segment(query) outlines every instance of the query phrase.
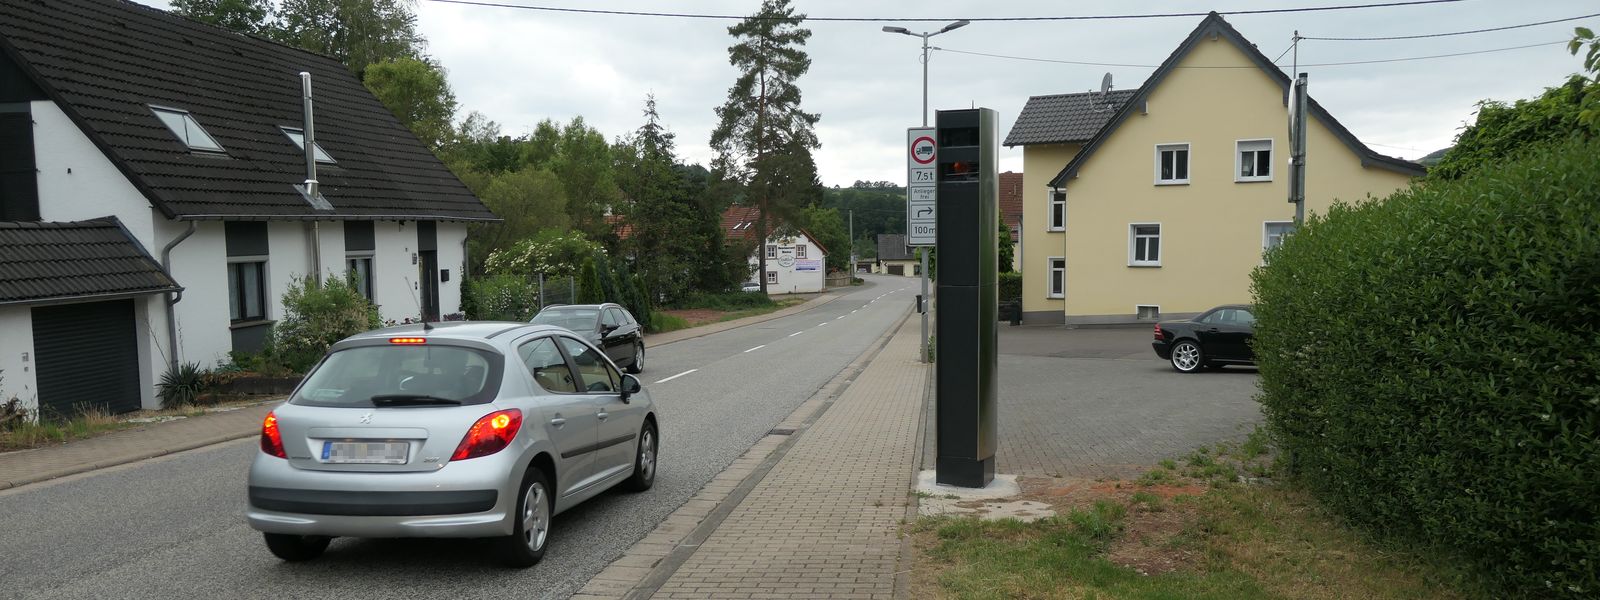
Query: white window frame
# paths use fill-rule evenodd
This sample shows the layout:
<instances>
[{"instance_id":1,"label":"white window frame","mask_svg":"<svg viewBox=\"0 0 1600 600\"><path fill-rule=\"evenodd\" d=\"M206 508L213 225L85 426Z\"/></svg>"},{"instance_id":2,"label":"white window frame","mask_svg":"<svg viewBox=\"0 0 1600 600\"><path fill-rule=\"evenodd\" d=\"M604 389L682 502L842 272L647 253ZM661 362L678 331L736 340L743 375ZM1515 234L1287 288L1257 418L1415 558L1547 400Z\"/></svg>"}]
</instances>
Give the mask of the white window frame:
<instances>
[{"instance_id":1,"label":"white window frame","mask_svg":"<svg viewBox=\"0 0 1600 600\"><path fill-rule=\"evenodd\" d=\"M1192 175L1192 158L1193 152L1190 142L1172 142L1170 143L1159 143L1154 146L1154 163L1153 176L1155 185L1186 185L1190 183ZM1180 150L1185 151L1185 173L1189 177L1169 179L1162 179L1162 153L1166 151L1177 151Z\"/></svg>"},{"instance_id":2,"label":"white window frame","mask_svg":"<svg viewBox=\"0 0 1600 600\"><path fill-rule=\"evenodd\" d=\"M766 271L766 283L769 285L774 285L778 283L778 271Z\"/></svg>"},{"instance_id":3,"label":"white window frame","mask_svg":"<svg viewBox=\"0 0 1600 600\"><path fill-rule=\"evenodd\" d=\"M198 121L189 111L181 109L157 105L146 105L163 125L182 143L190 150L205 153L226 155L227 151ZM170 122L163 115L176 117L177 123ZM184 127L181 133L176 127L180 124Z\"/></svg>"},{"instance_id":4,"label":"white window frame","mask_svg":"<svg viewBox=\"0 0 1600 600\"><path fill-rule=\"evenodd\" d=\"M1244 139L1236 140L1234 156L1234 179L1235 183L1266 182L1273 181L1273 177L1276 172L1276 167L1273 163L1276 157L1274 140L1269 138L1261 139ZM1269 155L1268 159L1269 173L1264 176L1253 176L1247 177L1242 175L1243 157L1245 152L1258 152L1262 148L1254 147L1247 149L1243 147L1248 144L1256 147L1262 143L1266 144L1265 150Z\"/></svg>"},{"instance_id":5,"label":"white window frame","mask_svg":"<svg viewBox=\"0 0 1600 600\"><path fill-rule=\"evenodd\" d=\"M1164 254L1165 249L1162 240L1164 236L1161 223L1157 222L1143 222L1139 223L1129 223L1128 228L1128 267L1158 267L1162 266L1161 258ZM1158 241L1155 260L1136 260L1137 243L1139 238L1137 231L1137 227L1147 227L1152 225L1158 229L1154 237Z\"/></svg>"},{"instance_id":6,"label":"white window frame","mask_svg":"<svg viewBox=\"0 0 1600 600\"><path fill-rule=\"evenodd\" d=\"M303 129L299 128L279 126L280 131L294 144L300 152L304 153L304 133ZM337 161L330 156L320 145L320 143L314 143L316 162L324 164L337 164Z\"/></svg>"},{"instance_id":7,"label":"white window frame","mask_svg":"<svg viewBox=\"0 0 1600 600\"><path fill-rule=\"evenodd\" d=\"M1294 232L1294 221L1261 221L1261 250L1263 254L1268 250L1272 250L1272 226L1290 226L1290 230L1281 236L1283 237ZM1283 242L1278 242L1281 246Z\"/></svg>"},{"instance_id":8,"label":"white window frame","mask_svg":"<svg viewBox=\"0 0 1600 600\"><path fill-rule=\"evenodd\" d=\"M778 246L775 244L766 244L766 259L773 259L777 258L778 250Z\"/></svg>"},{"instance_id":9,"label":"white window frame","mask_svg":"<svg viewBox=\"0 0 1600 600\"><path fill-rule=\"evenodd\" d=\"M1049 277L1047 281L1046 299L1060 299L1064 298L1065 284L1065 274L1066 266L1064 257L1056 256L1047 258ZM1061 289L1057 290L1050 288L1054 287L1056 272L1060 272ZM1058 260L1060 263L1060 268L1055 267Z\"/></svg>"},{"instance_id":10,"label":"white window frame","mask_svg":"<svg viewBox=\"0 0 1600 600\"><path fill-rule=\"evenodd\" d=\"M807 246L804 244L797 244L795 247L795 258L800 259L807 259Z\"/></svg>"},{"instance_id":11,"label":"white window frame","mask_svg":"<svg viewBox=\"0 0 1600 600\"><path fill-rule=\"evenodd\" d=\"M1066 215L1066 191L1061 189L1047 189L1047 232L1060 232L1065 231ZM1059 222L1056 218L1058 214L1056 211L1059 206Z\"/></svg>"}]
</instances>

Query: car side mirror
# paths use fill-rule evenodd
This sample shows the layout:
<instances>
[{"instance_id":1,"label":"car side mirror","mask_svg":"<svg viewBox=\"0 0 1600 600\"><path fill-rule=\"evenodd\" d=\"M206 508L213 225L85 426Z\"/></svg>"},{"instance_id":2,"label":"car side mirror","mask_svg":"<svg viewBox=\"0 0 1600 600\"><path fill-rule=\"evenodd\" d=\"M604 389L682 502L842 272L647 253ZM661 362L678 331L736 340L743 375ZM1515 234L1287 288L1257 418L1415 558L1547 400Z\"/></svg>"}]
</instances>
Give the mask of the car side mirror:
<instances>
[{"instance_id":1,"label":"car side mirror","mask_svg":"<svg viewBox=\"0 0 1600 600\"><path fill-rule=\"evenodd\" d=\"M642 391L642 384L636 376L629 374L624 374L621 383L621 391L623 399L626 400L633 395Z\"/></svg>"},{"instance_id":2,"label":"car side mirror","mask_svg":"<svg viewBox=\"0 0 1600 600\"><path fill-rule=\"evenodd\" d=\"M600 329L602 336L608 336L621 327L617 325L602 325Z\"/></svg>"}]
</instances>

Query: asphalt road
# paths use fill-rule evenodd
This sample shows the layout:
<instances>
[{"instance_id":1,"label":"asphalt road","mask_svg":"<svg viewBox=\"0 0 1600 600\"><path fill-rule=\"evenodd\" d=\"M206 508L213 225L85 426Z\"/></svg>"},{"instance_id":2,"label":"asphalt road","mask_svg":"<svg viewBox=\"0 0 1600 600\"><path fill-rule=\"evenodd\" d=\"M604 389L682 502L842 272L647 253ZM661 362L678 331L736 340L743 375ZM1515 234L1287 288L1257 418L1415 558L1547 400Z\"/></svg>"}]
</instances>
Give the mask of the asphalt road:
<instances>
[{"instance_id":1,"label":"asphalt road","mask_svg":"<svg viewBox=\"0 0 1600 600\"><path fill-rule=\"evenodd\" d=\"M649 349L644 381L657 405L663 431L656 487L640 495L611 491L556 518L549 553L540 565L523 571L495 567L486 543L476 540L335 540L325 556L311 563L287 564L269 555L259 535L244 524L246 468L256 449L254 438L0 493L0 598L312 598L567 597L649 531L870 346L912 307L917 279L870 276L870 283L818 308L766 322Z\"/></svg>"}]
</instances>

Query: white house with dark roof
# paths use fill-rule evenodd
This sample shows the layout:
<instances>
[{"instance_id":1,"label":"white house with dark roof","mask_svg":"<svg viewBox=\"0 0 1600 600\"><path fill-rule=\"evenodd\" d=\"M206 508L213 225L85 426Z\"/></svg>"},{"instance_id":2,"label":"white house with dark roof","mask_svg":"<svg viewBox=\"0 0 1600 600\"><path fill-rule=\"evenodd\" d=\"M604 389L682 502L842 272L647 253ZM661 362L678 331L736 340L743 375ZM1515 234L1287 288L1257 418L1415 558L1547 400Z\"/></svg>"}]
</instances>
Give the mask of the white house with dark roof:
<instances>
[{"instance_id":1,"label":"white house with dark roof","mask_svg":"<svg viewBox=\"0 0 1600 600\"><path fill-rule=\"evenodd\" d=\"M341 64L331 58L224 30L123 0L55 0L0 3L0 223L77 223L114 218L132 247L147 255L170 285L121 290L110 276L85 279L70 298L57 293L75 273L0 268L0 294L16 292L1 302L0 401L17 395L29 406L70 407L88 401L120 409L156 406L154 383L170 364L189 361L209 366L228 359L229 351L258 351L272 322L284 316L280 297L295 278L352 276L388 320L436 320L458 313L467 224L497 218ZM92 335L110 341L132 340L137 365L77 362L72 372L47 365L46 304L116 302L131 309L105 312L103 321L51 329L51 336ZM317 194L306 194L301 73L309 73L313 90ZM56 391L55 382L68 378L124 378L137 375L137 389L123 385L113 398ZM46 246L40 264L77 265L69 245ZM71 225L38 225L44 229L75 230ZM16 336L26 322L34 334Z\"/></svg>"},{"instance_id":2,"label":"white house with dark roof","mask_svg":"<svg viewBox=\"0 0 1600 600\"><path fill-rule=\"evenodd\" d=\"M748 262L750 271L755 277L764 278L768 295L822 292L826 287L826 249L808 232L801 228L787 227L775 222L768 222L769 234L764 243L757 244L756 230L761 211L756 207L733 205L723 212L722 219L725 237L729 243L743 243L751 246ZM762 273L759 252L766 252L766 270Z\"/></svg>"}]
</instances>

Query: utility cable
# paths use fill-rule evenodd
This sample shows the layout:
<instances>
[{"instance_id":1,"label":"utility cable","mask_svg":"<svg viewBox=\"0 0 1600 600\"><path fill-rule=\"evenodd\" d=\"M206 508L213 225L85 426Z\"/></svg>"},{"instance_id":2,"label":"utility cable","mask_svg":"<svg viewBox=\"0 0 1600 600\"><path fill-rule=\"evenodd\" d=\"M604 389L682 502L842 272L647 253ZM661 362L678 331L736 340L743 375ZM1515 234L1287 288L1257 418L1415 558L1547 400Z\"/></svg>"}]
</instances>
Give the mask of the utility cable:
<instances>
[{"instance_id":1,"label":"utility cable","mask_svg":"<svg viewBox=\"0 0 1600 600\"><path fill-rule=\"evenodd\" d=\"M805 21L850 22L944 22L962 20L974 22L1013 22L1139 19L1158 18L1199 17L1209 16L1210 12L1175 12L1168 13L1024 17L968 17L964 18L926 17L829 17L803 16L797 17ZM549 12L615 16L633 16L720 20L784 19L792 17L763 17L748 15L630 11L515 4L486 0L428 0L438 3L516 9ZM1316 12L1454 3L1463 0L1412 0L1381 3L1227 11L1217 11L1222 15L1244 15Z\"/></svg>"},{"instance_id":2,"label":"utility cable","mask_svg":"<svg viewBox=\"0 0 1600 600\"><path fill-rule=\"evenodd\" d=\"M1300 38L1307 40L1330 41L1379 41L1419 39L1454 36L1492 32L1516 29L1578 20L1596 17L1600 17L1600 13L1537 22L1474 30L1397 36L1361 37L1312 37L1308 36Z\"/></svg>"},{"instance_id":3,"label":"utility cable","mask_svg":"<svg viewBox=\"0 0 1600 600\"><path fill-rule=\"evenodd\" d=\"M1473 51L1432 55L1369 60L1301 64L1300 67L1322 67L1356 65L1411 61L1434 59L1491 53L1568 43L1570 39L1557 41ZM1161 65L1078 61L1016 56L967 51L940 47L930 47L930 49L952 53L1022 61L1094 66L1141 68L1159 68ZM1255 69L1254 65L1232 66L1180 66L1176 68L1201 69Z\"/></svg>"}]
</instances>

